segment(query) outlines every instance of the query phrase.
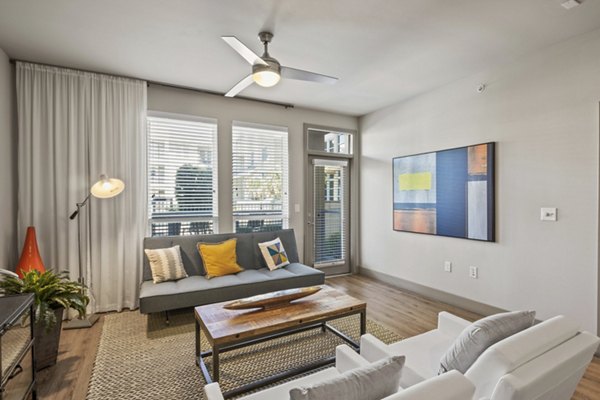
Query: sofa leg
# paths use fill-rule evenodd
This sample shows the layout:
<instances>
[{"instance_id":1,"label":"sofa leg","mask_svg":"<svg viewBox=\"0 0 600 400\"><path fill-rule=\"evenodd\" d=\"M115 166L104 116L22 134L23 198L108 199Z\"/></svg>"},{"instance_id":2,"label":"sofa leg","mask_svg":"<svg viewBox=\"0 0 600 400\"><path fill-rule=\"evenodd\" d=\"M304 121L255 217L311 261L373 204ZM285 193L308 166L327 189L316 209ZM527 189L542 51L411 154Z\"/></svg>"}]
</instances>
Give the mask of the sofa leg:
<instances>
[{"instance_id":1,"label":"sofa leg","mask_svg":"<svg viewBox=\"0 0 600 400\"><path fill-rule=\"evenodd\" d=\"M167 311L165 311L165 323L166 325L170 325L169 312Z\"/></svg>"}]
</instances>

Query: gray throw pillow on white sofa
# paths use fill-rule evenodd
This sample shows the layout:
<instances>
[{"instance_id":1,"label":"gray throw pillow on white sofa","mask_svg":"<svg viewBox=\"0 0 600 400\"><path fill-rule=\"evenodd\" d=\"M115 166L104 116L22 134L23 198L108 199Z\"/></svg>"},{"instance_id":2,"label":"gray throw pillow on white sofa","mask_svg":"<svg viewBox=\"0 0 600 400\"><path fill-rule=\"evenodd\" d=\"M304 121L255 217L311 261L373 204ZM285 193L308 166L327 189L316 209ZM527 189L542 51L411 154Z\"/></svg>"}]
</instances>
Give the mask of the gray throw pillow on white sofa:
<instances>
[{"instance_id":1,"label":"gray throw pillow on white sofa","mask_svg":"<svg viewBox=\"0 0 600 400\"><path fill-rule=\"evenodd\" d=\"M532 326L535 318L535 311L516 311L496 314L479 320L473 323L463 330L442 358L439 374L452 370L457 370L464 374L484 351L492 345L508 337Z\"/></svg>"},{"instance_id":2,"label":"gray throw pillow on white sofa","mask_svg":"<svg viewBox=\"0 0 600 400\"><path fill-rule=\"evenodd\" d=\"M380 400L398 391L401 371L405 361L405 356L391 356L364 367L359 368L348 371L338 377L306 387L294 388L290 390L290 400L331 400L335 399L354 400Z\"/></svg>"}]
</instances>

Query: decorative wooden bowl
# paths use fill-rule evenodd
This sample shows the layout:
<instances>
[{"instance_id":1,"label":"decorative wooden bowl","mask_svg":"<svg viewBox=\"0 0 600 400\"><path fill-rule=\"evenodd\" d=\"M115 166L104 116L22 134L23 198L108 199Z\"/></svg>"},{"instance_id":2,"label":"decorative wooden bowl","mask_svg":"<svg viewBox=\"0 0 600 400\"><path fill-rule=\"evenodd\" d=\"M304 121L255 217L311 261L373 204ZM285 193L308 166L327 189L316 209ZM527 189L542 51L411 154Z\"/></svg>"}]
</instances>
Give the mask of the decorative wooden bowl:
<instances>
[{"instance_id":1,"label":"decorative wooden bowl","mask_svg":"<svg viewBox=\"0 0 600 400\"><path fill-rule=\"evenodd\" d=\"M225 305L224 308L231 310L237 310L259 308L266 310L286 306L292 301L311 295L321 290L321 287L317 286L311 287L297 288L278 291L260 295L258 295L234 301Z\"/></svg>"}]
</instances>

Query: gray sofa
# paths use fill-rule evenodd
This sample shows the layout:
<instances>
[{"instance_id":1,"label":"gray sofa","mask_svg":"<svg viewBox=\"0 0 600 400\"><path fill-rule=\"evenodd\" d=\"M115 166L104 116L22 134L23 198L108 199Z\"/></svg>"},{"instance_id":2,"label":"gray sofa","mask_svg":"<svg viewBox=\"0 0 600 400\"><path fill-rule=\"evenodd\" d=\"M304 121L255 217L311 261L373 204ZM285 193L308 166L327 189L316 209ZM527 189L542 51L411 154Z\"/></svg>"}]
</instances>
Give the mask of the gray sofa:
<instances>
[{"instance_id":1,"label":"gray sofa","mask_svg":"<svg viewBox=\"0 0 600 400\"><path fill-rule=\"evenodd\" d=\"M306 286L320 285L324 283L324 274L320 271L299 263L297 248L293 229L279 231L235 234L236 233L205 235L148 237L144 239L144 249L164 248L180 245L184 267L189 277L180 280L153 284L149 263L144 253L143 276L140 291L140 312L145 314L232 300L273 291ZM245 270L237 274L206 279L204 267L196 245L200 242L214 243L223 241L234 237L238 239L236 248L238 264ZM257 244L277 238L278 236L281 240L289 258L290 265L273 271L268 269Z\"/></svg>"}]
</instances>

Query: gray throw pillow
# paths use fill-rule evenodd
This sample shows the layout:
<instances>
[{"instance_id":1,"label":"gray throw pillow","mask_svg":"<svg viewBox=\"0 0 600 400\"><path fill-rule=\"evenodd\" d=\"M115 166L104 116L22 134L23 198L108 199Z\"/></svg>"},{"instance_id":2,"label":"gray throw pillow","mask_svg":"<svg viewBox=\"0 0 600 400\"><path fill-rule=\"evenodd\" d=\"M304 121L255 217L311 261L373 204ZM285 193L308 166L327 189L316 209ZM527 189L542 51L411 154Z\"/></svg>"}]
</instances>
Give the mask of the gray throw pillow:
<instances>
[{"instance_id":1,"label":"gray throw pillow","mask_svg":"<svg viewBox=\"0 0 600 400\"><path fill-rule=\"evenodd\" d=\"M535 311L517 311L513 312L500 313L479 320L473 323L463 330L442 358L439 374L452 370L456 370L464 374L484 351L492 345L508 337L532 326L535 318Z\"/></svg>"},{"instance_id":2,"label":"gray throw pillow","mask_svg":"<svg viewBox=\"0 0 600 400\"><path fill-rule=\"evenodd\" d=\"M290 400L330 400L334 399L355 400L380 400L398 391L401 371L405 361L405 356L393 356L381 360L367 366L348 371L338 377L306 387L294 388L290 390Z\"/></svg>"}]
</instances>

